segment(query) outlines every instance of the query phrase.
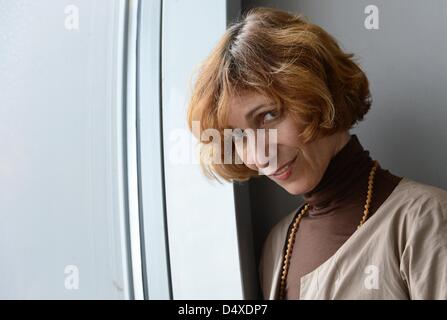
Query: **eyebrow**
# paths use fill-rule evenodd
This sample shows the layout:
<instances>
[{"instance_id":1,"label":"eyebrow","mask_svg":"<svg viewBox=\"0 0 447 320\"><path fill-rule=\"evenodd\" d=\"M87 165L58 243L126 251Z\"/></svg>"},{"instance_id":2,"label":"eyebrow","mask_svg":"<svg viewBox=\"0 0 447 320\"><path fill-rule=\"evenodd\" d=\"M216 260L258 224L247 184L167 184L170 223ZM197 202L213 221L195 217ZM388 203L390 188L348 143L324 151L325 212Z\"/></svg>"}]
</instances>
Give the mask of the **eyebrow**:
<instances>
[{"instance_id":1,"label":"eyebrow","mask_svg":"<svg viewBox=\"0 0 447 320\"><path fill-rule=\"evenodd\" d=\"M245 118L247 121L251 116L252 118L253 113L259 109L263 107L272 105L272 103L265 103L261 104L255 107L250 111L246 113Z\"/></svg>"},{"instance_id":2,"label":"eyebrow","mask_svg":"<svg viewBox=\"0 0 447 320\"><path fill-rule=\"evenodd\" d=\"M248 121L249 118L252 117L253 113L255 113L257 110L266 106L270 106L273 105L273 102L268 102L270 103L263 103L259 105L258 105L248 112L244 116L247 121ZM228 128L232 129L236 129L229 125Z\"/></svg>"}]
</instances>

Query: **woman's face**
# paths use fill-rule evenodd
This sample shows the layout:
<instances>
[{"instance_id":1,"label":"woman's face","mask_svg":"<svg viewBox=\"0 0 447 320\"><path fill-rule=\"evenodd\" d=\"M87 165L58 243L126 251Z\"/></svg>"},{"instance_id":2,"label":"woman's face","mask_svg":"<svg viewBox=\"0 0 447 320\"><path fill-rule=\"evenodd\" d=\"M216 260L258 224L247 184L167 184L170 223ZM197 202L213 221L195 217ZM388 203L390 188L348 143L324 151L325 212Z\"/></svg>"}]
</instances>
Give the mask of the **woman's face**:
<instances>
[{"instance_id":1,"label":"woman's face","mask_svg":"<svg viewBox=\"0 0 447 320\"><path fill-rule=\"evenodd\" d=\"M276 142L266 138L265 145L256 145L254 149L247 148L247 143L243 143L243 148L236 148L238 154L246 166L263 174L265 174L291 194L298 195L311 191L320 181L331 159L350 139L350 135L347 130L327 137L320 138L307 144L302 143L297 135L304 129L302 123L297 124L289 114L285 113L281 115L276 114L274 106L268 98L256 93L249 93L231 99L229 114L229 125L231 129L239 128L243 130L250 128L256 133L256 129L277 129L277 135ZM271 162L276 156L276 166L269 166L269 162L261 163L262 155L265 155ZM270 155L269 148L276 148L276 152ZM286 172L281 168L288 163ZM276 169L280 175L273 175ZM270 136L266 130L265 137Z\"/></svg>"}]
</instances>

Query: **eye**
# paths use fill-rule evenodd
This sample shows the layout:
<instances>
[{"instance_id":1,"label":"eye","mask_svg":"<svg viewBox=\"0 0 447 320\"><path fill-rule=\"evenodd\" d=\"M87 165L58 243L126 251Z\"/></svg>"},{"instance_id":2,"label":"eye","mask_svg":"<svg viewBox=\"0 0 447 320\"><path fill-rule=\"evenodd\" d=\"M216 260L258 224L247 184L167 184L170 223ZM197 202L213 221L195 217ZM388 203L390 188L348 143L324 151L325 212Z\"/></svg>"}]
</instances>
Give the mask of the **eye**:
<instances>
[{"instance_id":1,"label":"eye","mask_svg":"<svg viewBox=\"0 0 447 320\"><path fill-rule=\"evenodd\" d=\"M279 116L277 111L276 110L272 110L260 114L260 116L259 116L261 124L265 124L275 120L279 117L277 116Z\"/></svg>"}]
</instances>

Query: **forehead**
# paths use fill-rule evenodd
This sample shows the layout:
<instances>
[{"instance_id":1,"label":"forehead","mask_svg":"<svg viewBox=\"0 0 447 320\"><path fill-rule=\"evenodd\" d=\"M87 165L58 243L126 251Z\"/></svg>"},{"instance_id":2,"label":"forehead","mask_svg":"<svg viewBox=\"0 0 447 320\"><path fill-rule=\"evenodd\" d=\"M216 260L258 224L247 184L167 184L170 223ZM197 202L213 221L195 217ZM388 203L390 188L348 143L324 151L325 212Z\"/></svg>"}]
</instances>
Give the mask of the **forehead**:
<instances>
[{"instance_id":1,"label":"forehead","mask_svg":"<svg viewBox=\"0 0 447 320\"><path fill-rule=\"evenodd\" d=\"M228 115L228 124L235 127L240 126L246 122L245 115L250 111L261 105L266 105L272 102L269 98L265 96L255 92L251 92L247 93L243 93L230 97L228 107L229 114Z\"/></svg>"},{"instance_id":2,"label":"forehead","mask_svg":"<svg viewBox=\"0 0 447 320\"><path fill-rule=\"evenodd\" d=\"M269 98L256 92L249 92L245 93L239 93L236 95L231 96L229 100L229 106L233 111L240 110L247 111L253 107L257 105L263 103L268 102L271 100Z\"/></svg>"}]
</instances>

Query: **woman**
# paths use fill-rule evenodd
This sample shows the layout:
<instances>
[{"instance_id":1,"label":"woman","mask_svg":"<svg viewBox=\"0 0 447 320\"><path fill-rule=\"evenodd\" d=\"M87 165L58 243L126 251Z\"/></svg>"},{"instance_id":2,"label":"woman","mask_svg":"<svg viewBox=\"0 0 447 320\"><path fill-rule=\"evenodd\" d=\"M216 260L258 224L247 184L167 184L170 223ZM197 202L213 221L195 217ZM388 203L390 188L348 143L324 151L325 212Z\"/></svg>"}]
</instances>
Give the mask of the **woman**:
<instances>
[{"instance_id":1,"label":"woman","mask_svg":"<svg viewBox=\"0 0 447 320\"><path fill-rule=\"evenodd\" d=\"M370 110L371 100L367 77L353 60L353 54L344 53L333 38L319 27L309 22L302 16L267 8L255 8L248 12L242 20L230 26L200 69L189 106L188 122L191 129L194 121L199 121L200 130L215 128L225 139L202 142L202 166L207 176L231 181L244 181L264 173L291 194L303 196L304 204L282 219L270 232L264 244L259 268L262 291L265 299L447 299L447 191L395 175L384 169L363 148L356 135L352 135L348 132ZM251 149L239 144L244 136L239 134L250 129L275 130L276 135ZM220 152L228 141L225 129L242 129L232 131L232 162L216 161L205 163L205 159L222 159ZM268 155L268 161L263 160L259 151L273 144L275 152ZM273 157L277 164L273 171L267 169Z\"/></svg>"}]
</instances>

